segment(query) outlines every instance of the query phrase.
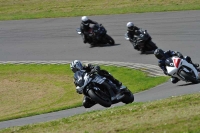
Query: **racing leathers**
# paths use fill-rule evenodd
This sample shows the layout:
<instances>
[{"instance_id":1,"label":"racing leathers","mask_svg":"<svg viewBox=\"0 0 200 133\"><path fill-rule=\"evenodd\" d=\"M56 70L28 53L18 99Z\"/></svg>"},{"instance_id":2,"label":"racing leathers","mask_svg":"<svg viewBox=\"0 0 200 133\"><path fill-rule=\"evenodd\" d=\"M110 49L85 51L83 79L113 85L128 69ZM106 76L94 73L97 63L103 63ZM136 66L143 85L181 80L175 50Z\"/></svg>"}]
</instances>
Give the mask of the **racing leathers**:
<instances>
[{"instance_id":1,"label":"racing leathers","mask_svg":"<svg viewBox=\"0 0 200 133\"><path fill-rule=\"evenodd\" d=\"M92 28L90 28L90 24L98 24L98 23L90 19L86 22L88 23L81 22L80 27L80 29L83 34L82 33L83 42L85 43L89 42L88 41L89 30Z\"/></svg>"},{"instance_id":2,"label":"racing leathers","mask_svg":"<svg viewBox=\"0 0 200 133\"><path fill-rule=\"evenodd\" d=\"M134 49L139 50L140 50L139 46L137 45L137 41L135 37L133 36L136 35L140 34L138 30L139 30L139 28L135 26L134 25L134 29L133 30L127 29L127 36L131 39L129 40L133 45Z\"/></svg>"},{"instance_id":3,"label":"racing leathers","mask_svg":"<svg viewBox=\"0 0 200 133\"><path fill-rule=\"evenodd\" d=\"M189 56L187 56L183 57L183 56L180 52L168 50L169 51L165 51L164 54L165 58L158 60L158 65L163 71L165 75L168 75L167 68L166 70L165 60L170 57L177 56L180 58L184 59L189 63L190 63L198 70L200 69L196 67L200 66L198 64L194 64ZM180 80L179 79L175 77L171 76L171 82L175 84L176 83Z\"/></svg>"},{"instance_id":4,"label":"racing leathers","mask_svg":"<svg viewBox=\"0 0 200 133\"><path fill-rule=\"evenodd\" d=\"M113 91L116 95L115 97L111 97L112 100L116 98L122 94L120 94L121 90L120 92L120 87L122 87L122 83L120 82L116 79L109 73L105 70L100 70L100 67L96 65L88 64L89 65L84 65L83 67L83 71L87 72L88 73L96 72L101 76L105 77L112 81L117 87L118 88L114 87L110 87L106 82L102 83L108 87L106 88L112 89ZM95 105L97 103L95 102L87 96L84 96L83 101L83 105L85 108L89 108Z\"/></svg>"},{"instance_id":5,"label":"racing leathers","mask_svg":"<svg viewBox=\"0 0 200 133\"><path fill-rule=\"evenodd\" d=\"M122 83L120 82L111 75L108 71L101 69L100 70L100 66L96 65L88 64L89 65L84 65L83 68L83 70L87 71L85 72L90 72L95 71L100 75L109 79L118 87L121 87L122 85Z\"/></svg>"}]
</instances>

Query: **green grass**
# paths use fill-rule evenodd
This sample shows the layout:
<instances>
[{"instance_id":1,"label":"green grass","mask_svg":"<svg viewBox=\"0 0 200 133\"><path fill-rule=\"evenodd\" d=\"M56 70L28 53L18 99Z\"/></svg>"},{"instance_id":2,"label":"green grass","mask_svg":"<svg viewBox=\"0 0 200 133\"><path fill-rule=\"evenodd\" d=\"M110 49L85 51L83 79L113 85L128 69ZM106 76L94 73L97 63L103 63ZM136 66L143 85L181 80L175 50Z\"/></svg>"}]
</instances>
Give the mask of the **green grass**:
<instances>
[{"instance_id":1,"label":"green grass","mask_svg":"<svg viewBox=\"0 0 200 133\"><path fill-rule=\"evenodd\" d=\"M200 132L199 123L200 123L199 104L199 99L200 93L192 95L185 96L159 101L147 103L135 103L121 107L88 113L83 115L79 115L56 121L41 124L18 127L1 130L0 132L12 133L39 132L62 132L67 133L76 132L83 132L87 133L92 132L111 132L109 133L121 132L125 133L134 132L140 133L149 132L159 133L161 132L172 133L170 132L177 133L183 132L190 133L195 133ZM75 93L71 72L68 65L0 65L0 121L29 116L80 106L82 101L82 96ZM0 20L16 20L25 19L46 18L69 17L88 15L122 14L131 13L154 12L170 11L193 10L200 10L200 0L108 0L83 0L56 0L58 1L50 0L0 0ZM111 72L114 76L125 84L134 93L150 88L166 81L169 77L148 77L145 73L126 68L108 67L103 65L103 67Z\"/></svg>"},{"instance_id":2,"label":"green grass","mask_svg":"<svg viewBox=\"0 0 200 133\"><path fill-rule=\"evenodd\" d=\"M83 95L80 95L75 92L75 87L73 83L73 74L70 69L69 65L16 65L8 64L6 65L0 65L0 85L1 83L0 92L0 121L1 121L28 116L61 110L76 107L82 105L82 101ZM107 66L102 66L102 69L105 69L112 73L112 75L118 79L132 91L133 93L149 89L168 80L168 77L149 77L146 73L128 68L123 67Z\"/></svg>"},{"instance_id":3,"label":"green grass","mask_svg":"<svg viewBox=\"0 0 200 133\"><path fill-rule=\"evenodd\" d=\"M117 107L111 108L101 111L95 111L83 114L61 119L60 120L43 123L10 128L0 131L0 133L39 133L37 132L44 133L90 133L126 133L179 133L200 133L200 127L199 125L200 121L200 103L199 101L200 93L196 93L198 94L194 94L170 98L151 102L141 103L133 103L128 105Z\"/></svg>"},{"instance_id":4,"label":"green grass","mask_svg":"<svg viewBox=\"0 0 200 133\"><path fill-rule=\"evenodd\" d=\"M92 1L94 0L76 0L78 1L72 0L36 0L0 0L0 20L11 20L26 19L45 18L68 17L80 16L85 15L93 15L116 14L134 13L151 12L174 11L189 10L199 10L200 8L200 1L198 0L108 0L98 0Z\"/></svg>"}]
</instances>

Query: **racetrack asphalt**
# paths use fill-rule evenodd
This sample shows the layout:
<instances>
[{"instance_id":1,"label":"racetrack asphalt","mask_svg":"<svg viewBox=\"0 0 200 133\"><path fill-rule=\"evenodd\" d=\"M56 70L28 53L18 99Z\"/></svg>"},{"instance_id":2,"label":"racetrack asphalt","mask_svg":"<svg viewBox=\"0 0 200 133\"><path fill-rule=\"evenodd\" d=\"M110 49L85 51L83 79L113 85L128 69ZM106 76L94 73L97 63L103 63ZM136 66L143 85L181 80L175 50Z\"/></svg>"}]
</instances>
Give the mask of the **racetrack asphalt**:
<instances>
[{"instance_id":1,"label":"racetrack asphalt","mask_svg":"<svg viewBox=\"0 0 200 133\"><path fill-rule=\"evenodd\" d=\"M126 23L130 21L134 22L136 26L146 29L152 37L154 42L156 43L158 47L164 50L173 50L181 52L184 55L190 56L195 63L200 63L200 11L183 11L179 12L168 12L146 13L141 13L117 15L111 15L91 16L90 18L104 25L108 32L108 34L114 38L116 45L108 47L96 47L90 48L88 44L83 44L81 37L76 32L76 28L78 28L80 24L80 17L62 18L39 19L27 20L0 21L0 61L71 61L77 59L84 61L107 61L137 63L157 65L157 59L152 54L144 55L140 55L139 52L134 50L129 42L125 40L124 35L126 31ZM162 99L168 97L200 92L200 84L189 84L181 81L176 84L172 84L170 81L146 91L135 94L135 102L143 102ZM19 126L41 122L49 121L93 110L97 110L106 109L98 105L96 105L88 110L82 107L61 111L35 116L13 120L0 122L0 129L15 126ZM120 103L112 106L124 105Z\"/></svg>"}]
</instances>

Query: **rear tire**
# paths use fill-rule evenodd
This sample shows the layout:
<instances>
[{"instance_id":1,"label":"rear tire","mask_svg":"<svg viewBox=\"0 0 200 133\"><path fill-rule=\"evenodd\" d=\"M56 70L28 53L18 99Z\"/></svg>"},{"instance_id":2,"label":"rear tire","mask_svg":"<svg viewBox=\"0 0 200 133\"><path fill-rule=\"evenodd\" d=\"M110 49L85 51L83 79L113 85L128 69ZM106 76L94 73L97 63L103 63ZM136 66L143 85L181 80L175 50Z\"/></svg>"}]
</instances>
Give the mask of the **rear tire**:
<instances>
[{"instance_id":1,"label":"rear tire","mask_svg":"<svg viewBox=\"0 0 200 133\"><path fill-rule=\"evenodd\" d=\"M106 107L110 107L112 104L110 97L105 97L105 95L103 99L103 97L100 97L94 92L95 91L90 89L88 92L88 94L92 100L96 102L97 103L98 103L103 106Z\"/></svg>"},{"instance_id":2,"label":"rear tire","mask_svg":"<svg viewBox=\"0 0 200 133\"><path fill-rule=\"evenodd\" d=\"M105 37L106 43L110 44L111 45L115 45L115 43L114 39L110 36L106 34Z\"/></svg>"},{"instance_id":3,"label":"rear tire","mask_svg":"<svg viewBox=\"0 0 200 133\"><path fill-rule=\"evenodd\" d=\"M195 84L199 83L199 82L196 78L184 71L181 71L180 73L184 78L185 76L185 79Z\"/></svg>"}]
</instances>

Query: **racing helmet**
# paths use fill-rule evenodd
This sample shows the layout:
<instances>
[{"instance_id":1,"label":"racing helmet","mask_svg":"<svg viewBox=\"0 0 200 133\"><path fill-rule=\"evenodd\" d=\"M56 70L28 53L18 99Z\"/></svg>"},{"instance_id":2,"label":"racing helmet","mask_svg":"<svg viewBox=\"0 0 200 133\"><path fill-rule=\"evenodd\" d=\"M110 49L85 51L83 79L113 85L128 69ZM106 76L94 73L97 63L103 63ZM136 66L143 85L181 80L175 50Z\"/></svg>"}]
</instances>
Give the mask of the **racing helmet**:
<instances>
[{"instance_id":1,"label":"racing helmet","mask_svg":"<svg viewBox=\"0 0 200 133\"><path fill-rule=\"evenodd\" d=\"M133 31L134 29L134 23L132 22L128 22L127 25L128 30Z\"/></svg>"},{"instance_id":2,"label":"racing helmet","mask_svg":"<svg viewBox=\"0 0 200 133\"><path fill-rule=\"evenodd\" d=\"M81 21L82 19L82 23L85 25L88 25L89 24L88 21L89 20L87 16L82 16Z\"/></svg>"},{"instance_id":3,"label":"racing helmet","mask_svg":"<svg viewBox=\"0 0 200 133\"><path fill-rule=\"evenodd\" d=\"M154 52L155 57L158 59L160 59L160 60L165 58L165 55L163 50L158 48L158 50L157 48Z\"/></svg>"},{"instance_id":4,"label":"racing helmet","mask_svg":"<svg viewBox=\"0 0 200 133\"><path fill-rule=\"evenodd\" d=\"M75 60L71 62L70 66L71 70L75 73L75 72L83 69L83 67L82 63L78 60Z\"/></svg>"}]
</instances>

